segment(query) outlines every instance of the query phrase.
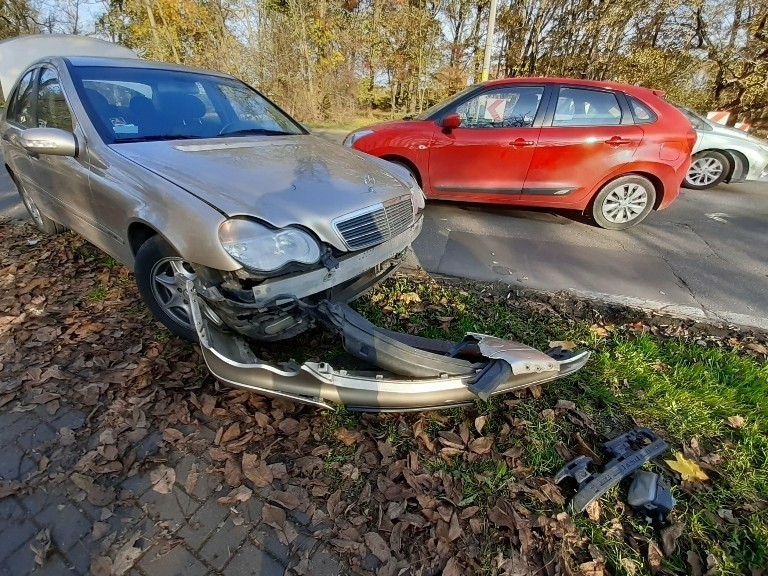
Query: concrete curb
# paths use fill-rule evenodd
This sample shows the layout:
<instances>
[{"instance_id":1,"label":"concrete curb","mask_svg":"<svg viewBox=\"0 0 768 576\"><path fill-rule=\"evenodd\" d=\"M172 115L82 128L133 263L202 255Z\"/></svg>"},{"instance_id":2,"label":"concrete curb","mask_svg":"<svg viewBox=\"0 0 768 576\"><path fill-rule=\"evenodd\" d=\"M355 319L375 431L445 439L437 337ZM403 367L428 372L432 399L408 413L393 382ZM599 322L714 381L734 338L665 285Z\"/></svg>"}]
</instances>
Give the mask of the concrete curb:
<instances>
[{"instance_id":1,"label":"concrete curb","mask_svg":"<svg viewBox=\"0 0 768 576\"><path fill-rule=\"evenodd\" d=\"M768 331L768 318L761 317L725 311L715 311L702 308L609 294L571 289L566 289L565 291L579 298L594 301L603 304L627 307L657 314L667 315L672 317L689 319L697 321L726 326L764 331Z\"/></svg>"},{"instance_id":2,"label":"concrete curb","mask_svg":"<svg viewBox=\"0 0 768 576\"><path fill-rule=\"evenodd\" d=\"M691 320L719 326L768 332L768 318L725 311L714 311L696 307L610 294L568 288L555 291L535 289L517 285L509 284L510 289L549 295L553 296L559 293L566 292L576 298L591 301L602 305L617 306L639 310L648 313L659 314L671 317ZM417 272L425 272L433 277L486 283L490 282L428 272L421 267L413 251L409 250L408 254L399 271L411 274Z\"/></svg>"}]
</instances>

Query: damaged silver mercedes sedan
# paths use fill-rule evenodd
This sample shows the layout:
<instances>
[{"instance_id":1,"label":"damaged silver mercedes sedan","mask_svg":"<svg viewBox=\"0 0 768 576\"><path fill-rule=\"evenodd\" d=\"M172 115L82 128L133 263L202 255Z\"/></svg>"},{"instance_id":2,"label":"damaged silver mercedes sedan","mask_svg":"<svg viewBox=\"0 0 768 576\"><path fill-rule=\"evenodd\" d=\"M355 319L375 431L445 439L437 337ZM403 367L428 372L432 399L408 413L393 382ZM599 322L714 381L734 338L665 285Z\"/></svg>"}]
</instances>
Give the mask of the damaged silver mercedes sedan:
<instances>
[{"instance_id":1,"label":"damaged silver mercedes sedan","mask_svg":"<svg viewBox=\"0 0 768 576\"><path fill-rule=\"evenodd\" d=\"M395 270L421 227L425 198L414 178L397 166L317 139L261 94L232 76L133 58L112 58L81 55L64 56L38 59L24 70L10 91L0 125L4 162L35 225L47 234L72 229L134 271L140 294L157 319L177 335L200 343L207 365L220 382L325 407L337 402L361 410L397 410L452 406L569 374L582 367L589 353L542 352L524 345L472 333L459 343L438 342L387 331L372 325L346 305ZM341 335L345 348L364 368L346 371L321 362L267 364L259 359L250 344L292 338L318 323Z\"/></svg>"}]
</instances>

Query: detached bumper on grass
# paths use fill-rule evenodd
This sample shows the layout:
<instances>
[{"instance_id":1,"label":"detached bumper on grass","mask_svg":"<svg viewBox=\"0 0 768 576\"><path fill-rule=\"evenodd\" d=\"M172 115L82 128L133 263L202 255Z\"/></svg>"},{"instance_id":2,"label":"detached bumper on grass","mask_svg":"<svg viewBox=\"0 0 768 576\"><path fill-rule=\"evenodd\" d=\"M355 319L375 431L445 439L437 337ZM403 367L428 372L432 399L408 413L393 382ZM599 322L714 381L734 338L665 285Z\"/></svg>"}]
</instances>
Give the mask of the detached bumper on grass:
<instances>
[{"instance_id":1,"label":"detached bumper on grass","mask_svg":"<svg viewBox=\"0 0 768 576\"><path fill-rule=\"evenodd\" d=\"M222 383L260 393L329 408L334 404L344 404L349 410L372 411L398 411L445 408L469 404L476 400L546 382L575 373L586 363L590 352L541 351L522 344L479 334L469 334L458 344L402 334L376 327L345 304L326 300L311 308L310 312L316 319L341 337L346 351L365 367L358 369L341 369L324 362L286 362L278 364L267 363L258 358L244 339L214 324L205 312L205 304L196 294L193 282L187 281L185 289L204 358L212 374Z\"/></svg>"}]
</instances>

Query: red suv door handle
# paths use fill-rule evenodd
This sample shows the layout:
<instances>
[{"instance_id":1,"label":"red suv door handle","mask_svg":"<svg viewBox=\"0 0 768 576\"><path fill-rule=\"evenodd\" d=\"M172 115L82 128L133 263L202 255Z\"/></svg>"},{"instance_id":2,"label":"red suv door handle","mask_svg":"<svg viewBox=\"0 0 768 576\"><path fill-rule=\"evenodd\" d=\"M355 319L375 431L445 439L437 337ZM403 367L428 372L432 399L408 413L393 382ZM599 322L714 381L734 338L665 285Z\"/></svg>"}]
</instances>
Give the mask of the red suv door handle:
<instances>
[{"instance_id":1,"label":"red suv door handle","mask_svg":"<svg viewBox=\"0 0 768 576\"><path fill-rule=\"evenodd\" d=\"M522 138L518 138L508 143L512 146L517 147L527 147L532 146L536 143L533 141L526 140Z\"/></svg>"},{"instance_id":2,"label":"red suv door handle","mask_svg":"<svg viewBox=\"0 0 768 576\"><path fill-rule=\"evenodd\" d=\"M633 141L629 139L622 138L618 136L615 136L605 141L605 143L614 146L625 145L633 143Z\"/></svg>"}]
</instances>

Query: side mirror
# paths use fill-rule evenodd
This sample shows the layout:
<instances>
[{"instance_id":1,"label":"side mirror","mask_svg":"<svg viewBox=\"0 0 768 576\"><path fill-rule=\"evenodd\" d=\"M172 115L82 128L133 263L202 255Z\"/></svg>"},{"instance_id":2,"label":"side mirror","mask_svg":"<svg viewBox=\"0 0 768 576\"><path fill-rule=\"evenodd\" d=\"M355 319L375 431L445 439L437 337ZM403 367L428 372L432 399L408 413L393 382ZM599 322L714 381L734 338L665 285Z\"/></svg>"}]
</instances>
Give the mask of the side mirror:
<instances>
[{"instance_id":1,"label":"side mirror","mask_svg":"<svg viewBox=\"0 0 768 576\"><path fill-rule=\"evenodd\" d=\"M447 130L451 130L460 127L461 123L461 118L457 113L453 113L446 116L441 120L440 125Z\"/></svg>"},{"instance_id":2,"label":"side mirror","mask_svg":"<svg viewBox=\"0 0 768 576\"><path fill-rule=\"evenodd\" d=\"M57 128L28 128L23 131L20 136L20 144L26 151L32 154L39 154L75 157L78 151L78 145L77 140L74 134Z\"/></svg>"}]
</instances>

